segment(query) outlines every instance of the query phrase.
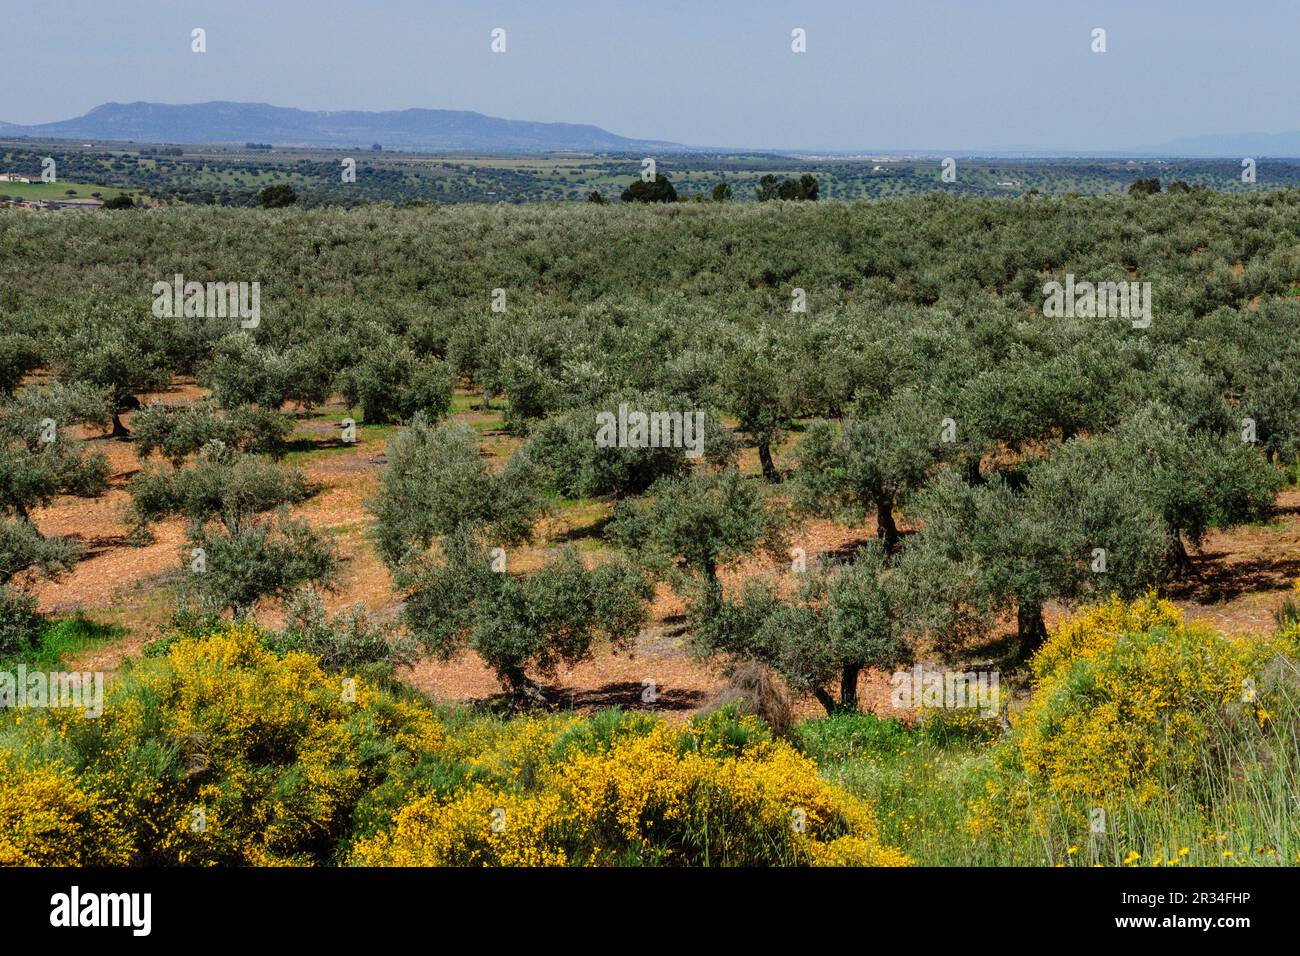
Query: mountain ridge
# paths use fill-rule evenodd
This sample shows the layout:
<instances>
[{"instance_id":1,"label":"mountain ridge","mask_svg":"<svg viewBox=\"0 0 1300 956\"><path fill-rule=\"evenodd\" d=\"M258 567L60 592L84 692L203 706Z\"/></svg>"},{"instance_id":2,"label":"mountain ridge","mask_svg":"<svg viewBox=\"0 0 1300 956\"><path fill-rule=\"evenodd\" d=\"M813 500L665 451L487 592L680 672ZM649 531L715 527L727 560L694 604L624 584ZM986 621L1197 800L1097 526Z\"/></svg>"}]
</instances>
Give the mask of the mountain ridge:
<instances>
[{"instance_id":1,"label":"mountain ridge","mask_svg":"<svg viewBox=\"0 0 1300 956\"><path fill-rule=\"evenodd\" d=\"M668 147L682 149L679 144L620 136L591 124L553 123L505 119L471 111L414 108L390 111L311 111L265 104L216 100L195 104L166 104L143 101L102 103L79 117L42 124L25 125L0 122L7 135L46 138L82 138L201 144L264 142L285 146L349 147L368 148L375 142L389 149L551 151L556 150L601 151Z\"/></svg>"},{"instance_id":2,"label":"mountain ridge","mask_svg":"<svg viewBox=\"0 0 1300 956\"><path fill-rule=\"evenodd\" d=\"M746 152L754 149L691 145L621 136L591 124L510 120L473 111L419 108L383 111L337 110L313 111L261 103L215 100L201 103L171 104L143 101L102 103L78 117L41 124L17 124L0 120L0 129L8 137L88 139L203 145L267 142L273 145L367 149L376 142L386 149L461 152L604 152L666 150L681 152ZM893 149L813 150L823 154L928 155L1075 157L1182 157L1193 158L1300 158L1300 130L1275 133L1206 134L1176 138L1160 145L1129 149L1067 150L1025 146L990 149ZM799 154L810 150L763 148L764 153Z\"/></svg>"}]
</instances>

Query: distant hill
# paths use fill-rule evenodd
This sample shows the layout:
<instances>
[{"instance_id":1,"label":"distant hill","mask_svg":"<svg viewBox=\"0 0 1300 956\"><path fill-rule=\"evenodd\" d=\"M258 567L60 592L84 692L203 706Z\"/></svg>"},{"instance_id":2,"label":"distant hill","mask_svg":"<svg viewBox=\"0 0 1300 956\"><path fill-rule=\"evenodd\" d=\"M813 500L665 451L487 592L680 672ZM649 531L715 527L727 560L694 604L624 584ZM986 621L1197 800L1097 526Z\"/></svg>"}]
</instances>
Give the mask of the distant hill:
<instances>
[{"instance_id":1,"label":"distant hill","mask_svg":"<svg viewBox=\"0 0 1300 956\"><path fill-rule=\"evenodd\" d=\"M141 102L104 104L77 118L36 125L2 124L6 136L91 139L194 144L264 142L276 145L368 148L375 142L386 148L443 151L543 152L560 150L613 151L681 147L676 144L622 137L592 125L508 120L465 111L418 109L380 112L346 111L315 112L264 104L215 101L201 104L177 105Z\"/></svg>"}]
</instances>

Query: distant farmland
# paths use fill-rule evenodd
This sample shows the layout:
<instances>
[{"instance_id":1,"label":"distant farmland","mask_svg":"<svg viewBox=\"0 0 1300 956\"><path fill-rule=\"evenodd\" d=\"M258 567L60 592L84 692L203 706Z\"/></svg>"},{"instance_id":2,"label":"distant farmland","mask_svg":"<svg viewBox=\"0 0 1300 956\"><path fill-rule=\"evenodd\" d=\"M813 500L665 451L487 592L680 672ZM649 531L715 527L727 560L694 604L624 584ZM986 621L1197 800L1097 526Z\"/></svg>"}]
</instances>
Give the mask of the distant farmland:
<instances>
[{"instance_id":1,"label":"distant farmland","mask_svg":"<svg viewBox=\"0 0 1300 956\"><path fill-rule=\"evenodd\" d=\"M28 184L11 182L0 182L0 196L8 196L28 200L56 200L72 198L98 198L106 201L125 192L135 192L132 190L75 182L35 183Z\"/></svg>"},{"instance_id":2,"label":"distant farmland","mask_svg":"<svg viewBox=\"0 0 1300 956\"><path fill-rule=\"evenodd\" d=\"M357 206L375 202L412 203L583 202L593 190L614 201L639 176L643 155L633 154L552 153L523 155L391 152L386 150L279 147L258 149L236 146L162 146L133 143L108 143L90 147L64 142L0 139L0 169L36 171L45 155L55 157L61 174L81 182L102 182L117 190L142 192L168 203L234 206L254 205L258 191L274 183L291 186L303 206ZM971 197L1012 197L1028 195L1121 195L1139 178L1156 178L1166 186L1176 181L1221 192L1253 192L1300 186L1300 161L1261 160L1257 183L1242 183L1238 160L957 158L956 182L941 181L939 157L819 157L756 153L724 154L678 153L652 157L683 199L705 199L721 182L731 186L735 201L754 201L760 178L766 174L795 178L808 174L819 179L821 199L849 200L901 198L935 193ZM356 163L356 182L343 182L343 162L350 159Z\"/></svg>"}]
</instances>

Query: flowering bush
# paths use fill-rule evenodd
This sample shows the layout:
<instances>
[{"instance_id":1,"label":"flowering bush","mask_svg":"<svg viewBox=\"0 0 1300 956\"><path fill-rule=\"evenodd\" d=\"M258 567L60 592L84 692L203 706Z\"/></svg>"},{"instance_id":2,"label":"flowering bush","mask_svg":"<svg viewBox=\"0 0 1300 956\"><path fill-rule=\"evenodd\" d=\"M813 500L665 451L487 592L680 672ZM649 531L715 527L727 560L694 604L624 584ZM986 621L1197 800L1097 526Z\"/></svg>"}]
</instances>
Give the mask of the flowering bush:
<instances>
[{"instance_id":1,"label":"flowering bush","mask_svg":"<svg viewBox=\"0 0 1300 956\"><path fill-rule=\"evenodd\" d=\"M324 674L315 658L293 652L279 658L263 647L254 626L241 625L203 639L174 643L165 658L143 662L111 685L102 717L90 721L69 709L18 712L16 733L2 740L11 760L37 765L46 777L28 778L27 791L44 796L49 812L76 821L97 840L106 819L125 833L125 848L115 861L148 864L302 864L328 861L351 825L353 808L364 793L402 762L415 762L417 750L438 745L437 721L425 709L373 693L367 686ZM15 859L41 858L37 832L20 829ZM0 777L0 804L22 798L23 778Z\"/></svg>"},{"instance_id":2,"label":"flowering bush","mask_svg":"<svg viewBox=\"0 0 1300 956\"><path fill-rule=\"evenodd\" d=\"M33 767L0 750L0 866L121 865L129 860L125 835L96 797L80 788L71 770L60 767Z\"/></svg>"},{"instance_id":3,"label":"flowering bush","mask_svg":"<svg viewBox=\"0 0 1300 956\"><path fill-rule=\"evenodd\" d=\"M1191 782L1209 762L1217 737L1246 712L1258 727L1269 719L1267 696L1256 696L1255 683L1272 657L1295 650L1285 633L1275 638L1233 639L1199 623L1185 621L1176 606L1150 595L1129 604L1115 598L1063 619L1032 661L1033 695L1021 714L1010 739L993 751L993 772L987 784L987 797L973 807L972 824L977 833L997 830L1002 821L1061 810L1076 814L1119 798L1137 805L1147 804L1168 788Z\"/></svg>"},{"instance_id":4,"label":"flowering bush","mask_svg":"<svg viewBox=\"0 0 1300 956\"><path fill-rule=\"evenodd\" d=\"M819 779L815 763L763 732L757 720L720 713L681 734L657 722L648 725L632 717L622 732L565 749L566 724L521 720L510 735L517 745L492 748L493 760L505 753L541 753L549 738L553 759L535 764L535 786L520 793L483 785L448 800L430 794L400 811L393 829L358 845L352 861L364 865L502 865L650 863L700 865L813 864L844 865L906 865L904 854L880 845L874 816L865 802Z\"/></svg>"},{"instance_id":5,"label":"flowering bush","mask_svg":"<svg viewBox=\"0 0 1300 956\"><path fill-rule=\"evenodd\" d=\"M346 862L362 865L773 864L904 865L904 855L881 845L868 803L820 779L815 763L771 736L758 720L720 711L680 732L644 715L552 716L504 721L452 712L441 720L426 704L327 673L306 653L273 654L253 625L241 623L200 639L179 640L161 657L137 662L111 684L102 716L92 721L71 710L17 711L0 723L0 864L299 865Z\"/></svg>"}]
</instances>

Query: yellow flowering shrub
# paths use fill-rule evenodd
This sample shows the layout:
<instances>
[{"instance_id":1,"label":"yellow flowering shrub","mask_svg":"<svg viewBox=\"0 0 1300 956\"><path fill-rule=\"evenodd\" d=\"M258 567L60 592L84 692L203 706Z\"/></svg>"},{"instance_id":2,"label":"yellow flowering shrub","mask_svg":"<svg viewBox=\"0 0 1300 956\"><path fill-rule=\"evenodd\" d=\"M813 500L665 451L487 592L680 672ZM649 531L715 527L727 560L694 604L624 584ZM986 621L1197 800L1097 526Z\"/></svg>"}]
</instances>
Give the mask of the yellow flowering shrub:
<instances>
[{"instance_id":1,"label":"yellow flowering shrub","mask_svg":"<svg viewBox=\"0 0 1300 956\"><path fill-rule=\"evenodd\" d=\"M722 711L678 731L645 714L551 715L509 720L450 713L444 723L425 702L327 674L316 659L294 651L281 656L265 647L255 626L241 625L171 644L165 657L134 662L110 683L102 716L90 720L69 709L0 714L0 864L97 863L161 865L476 865L535 866L590 864L752 865L757 864L903 865L904 854L881 845L875 817L868 803L821 778L815 763L769 733L759 720Z\"/></svg>"},{"instance_id":2,"label":"yellow flowering shrub","mask_svg":"<svg viewBox=\"0 0 1300 956\"><path fill-rule=\"evenodd\" d=\"M80 788L71 770L57 765L30 768L13 756L0 751L0 866L46 866L121 865L129 861L128 839L96 796Z\"/></svg>"},{"instance_id":3,"label":"yellow flowering shrub","mask_svg":"<svg viewBox=\"0 0 1300 956\"><path fill-rule=\"evenodd\" d=\"M90 720L69 709L25 712L17 751L31 761L58 747L78 756L85 767L77 782L130 836L131 862L154 864L308 864L329 861L341 836L350 828L354 806L398 754L440 746L441 736L436 719L424 709L391 701L358 680L345 691L343 678L325 673L313 657L295 652L279 658L261 644L256 628L244 624L199 640L177 641L164 659L143 661L110 685L102 717Z\"/></svg>"},{"instance_id":4,"label":"yellow flowering shrub","mask_svg":"<svg viewBox=\"0 0 1300 956\"><path fill-rule=\"evenodd\" d=\"M550 715L543 717L524 717L504 723L480 722L451 737L442 751L446 758L462 760L474 770L497 779L516 781L527 788L532 786L557 743L563 735L581 723L578 717Z\"/></svg>"},{"instance_id":5,"label":"yellow flowering shrub","mask_svg":"<svg viewBox=\"0 0 1300 956\"><path fill-rule=\"evenodd\" d=\"M904 855L880 844L874 814L865 802L819 778L816 765L786 744L758 735L738 752L690 731L681 734L661 724L555 757L558 725L526 720L516 732L520 746L533 746L538 753L549 736L553 759L536 764L535 786L525 792L508 793L482 786L448 800L426 795L399 812L393 830L358 844L351 861L361 865L517 865L651 863L698 865L760 864L907 865Z\"/></svg>"},{"instance_id":6,"label":"yellow flowering shrub","mask_svg":"<svg viewBox=\"0 0 1300 956\"><path fill-rule=\"evenodd\" d=\"M559 844L560 808L557 795L544 793L521 796L473 785L470 790L445 803L430 794L405 807L398 815L394 829L359 843L351 861L358 865L393 866L531 866L564 865L569 861Z\"/></svg>"},{"instance_id":7,"label":"yellow flowering shrub","mask_svg":"<svg viewBox=\"0 0 1300 956\"><path fill-rule=\"evenodd\" d=\"M1000 820L1043 814L1057 808L1076 815L1119 796L1142 805L1202 767L1207 749L1227 712L1252 707L1258 719L1264 712L1258 702L1248 700L1247 688L1272 656L1290 649L1284 639L1232 639L1201 623L1187 621L1173 604L1150 595L1128 604L1115 598L1062 619L1032 661L1033 695L1019 715L1012 738L995 748L987 796L974 806L970 825L978 833L997 831Z\"/></svg>"}]
</instances>

